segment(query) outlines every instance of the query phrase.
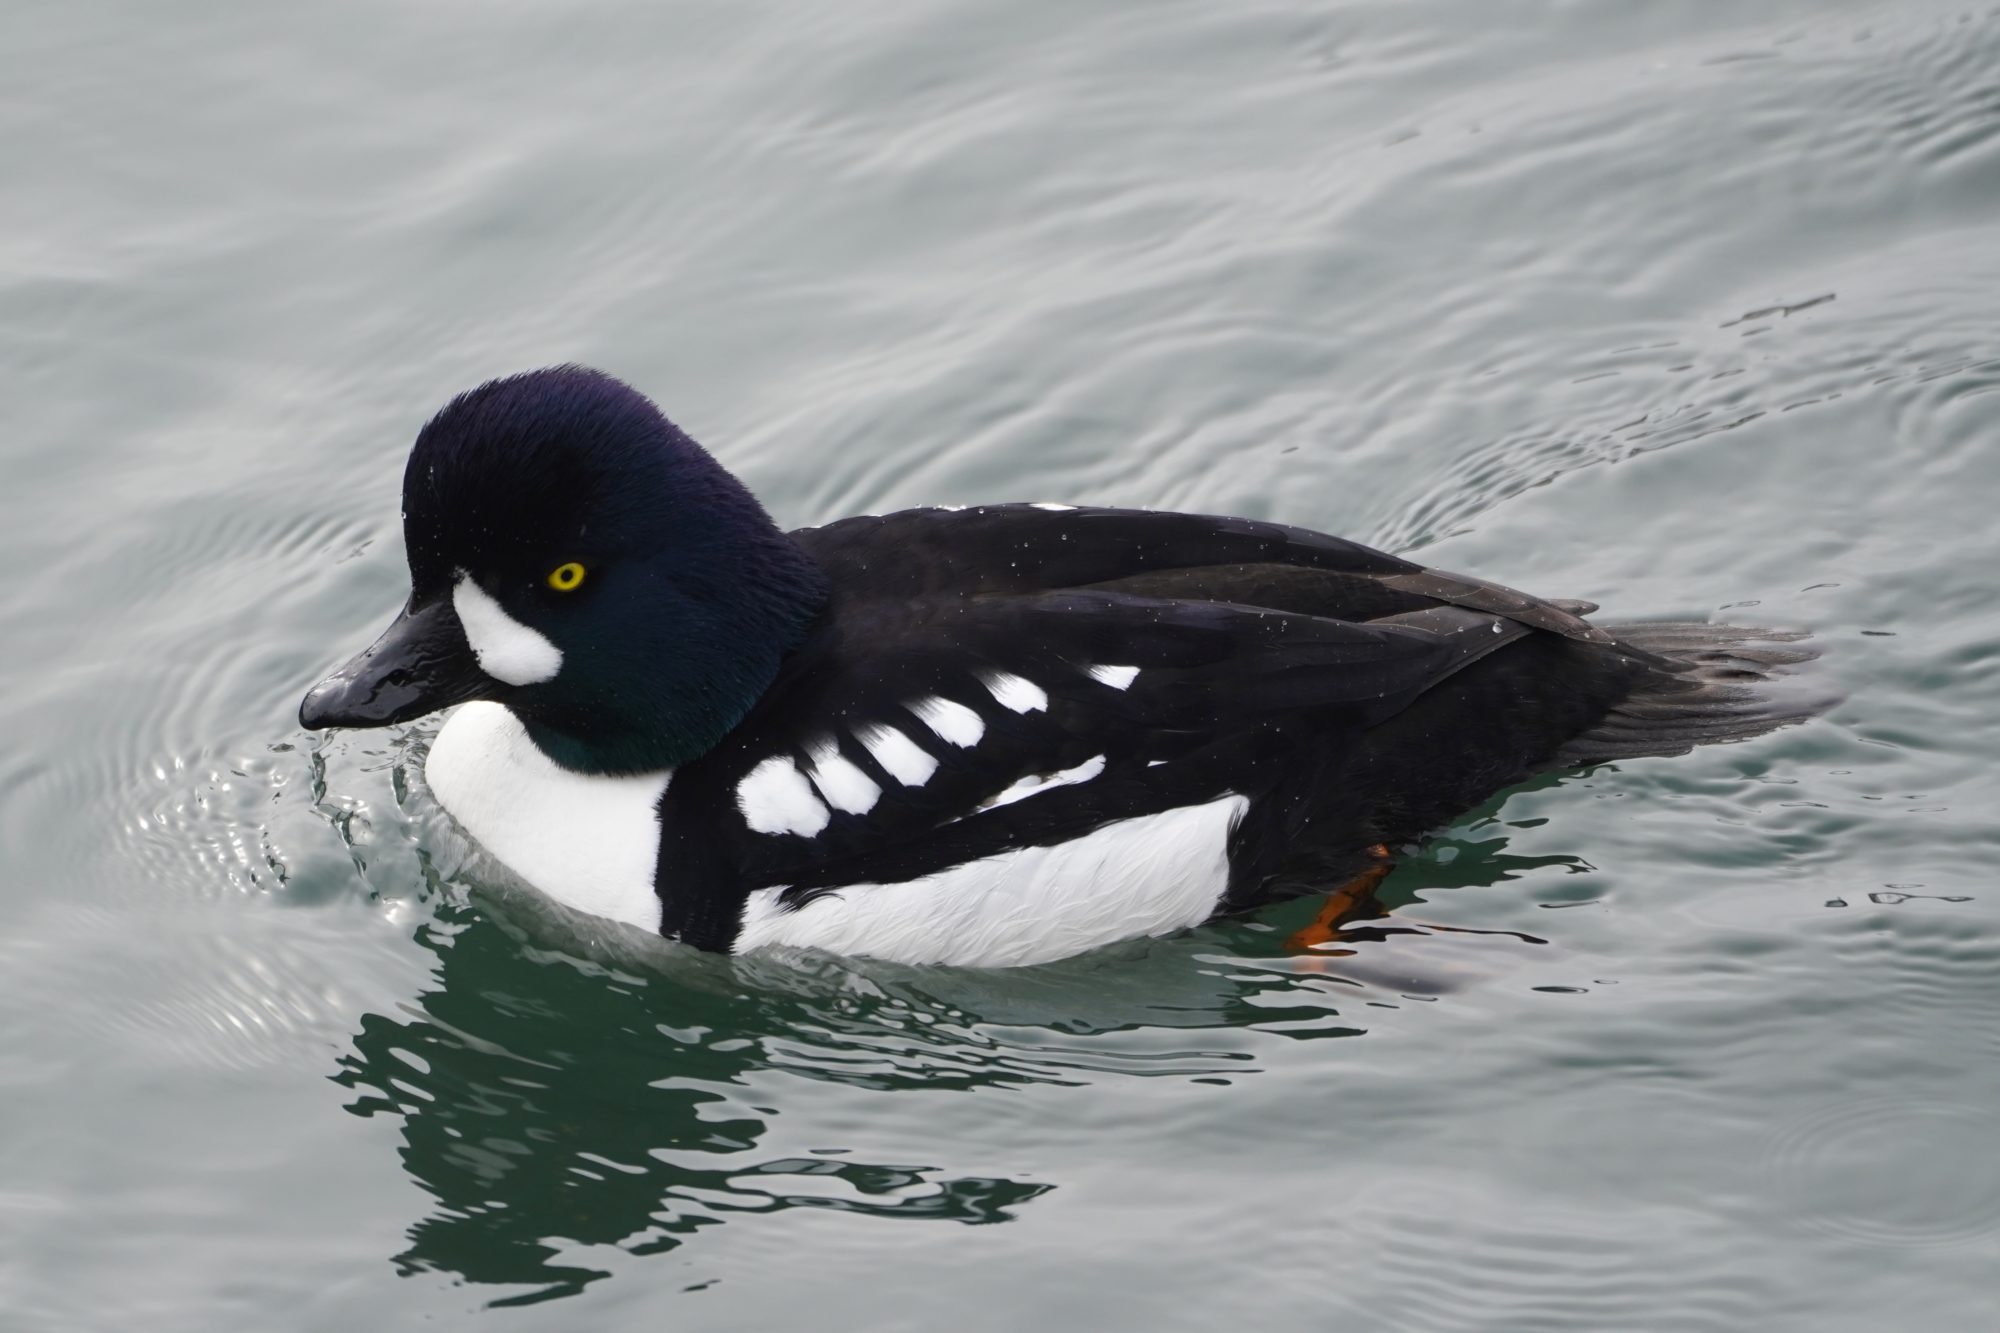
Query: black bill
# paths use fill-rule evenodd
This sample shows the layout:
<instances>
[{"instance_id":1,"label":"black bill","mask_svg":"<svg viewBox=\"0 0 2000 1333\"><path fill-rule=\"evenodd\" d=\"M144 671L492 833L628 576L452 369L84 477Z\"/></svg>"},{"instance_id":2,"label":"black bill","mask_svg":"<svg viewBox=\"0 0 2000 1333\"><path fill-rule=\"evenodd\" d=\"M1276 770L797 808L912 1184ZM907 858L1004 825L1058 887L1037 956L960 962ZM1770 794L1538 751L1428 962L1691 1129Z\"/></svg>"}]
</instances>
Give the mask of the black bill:
<instances>
[{"instance_id":1,"label":"black bill","mask_svg":"<svg viewBox=\"0 0 2000 1333\"><path fill-rule=\"evenodd\" d=\"M301 702L300 724L308 728L383 726L409 720L488 693L500 685L480 670L449 600L439 599L420 609L408 608L365 650L313 688Z\"/></svg>"}]
</instances>

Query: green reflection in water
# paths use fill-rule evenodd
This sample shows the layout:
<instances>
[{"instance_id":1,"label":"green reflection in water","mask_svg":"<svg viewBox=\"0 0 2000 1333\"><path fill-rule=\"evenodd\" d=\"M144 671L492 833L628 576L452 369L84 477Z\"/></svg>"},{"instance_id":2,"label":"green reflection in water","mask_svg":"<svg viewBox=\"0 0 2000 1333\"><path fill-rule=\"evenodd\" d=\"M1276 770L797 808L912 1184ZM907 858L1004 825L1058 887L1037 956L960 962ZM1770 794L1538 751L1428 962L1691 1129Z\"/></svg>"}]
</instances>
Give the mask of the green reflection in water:
<instances>
[{"instance_id":1,"label":"green reflection in water","mask_svg":"<svg viewBox=\"0 0 2000 1333\"><path fill-rule=\"evenodd\" d=\"M493 1303L520 1304L574 1293L606 1271L556 1261L565 1245L617 1245L636 1255L668 1250L731 1214L802 1207L971 1224L1005 1221L1013 1208L1049 1190L1046 1184L951 1174L929 1164L852 1161L835 1144L809 1156L759 1156L768 1122L722 1091L768 1060L765 1037L805 1014L781 997L661 984L585 966L548 965L492 922L449 907L423 937L440 961L440 983L403 1014L368 1014L333 1079L357 1093L347 1110L403 1117L405 1167L438 1206L409 1230L410 1246L395 1260L404 1273L440 1269L479 1283L531 1285L531 1290Z\"/></svg>"},{"instance_id":2,"label":"green reflection in water","mask_svg":"<svg viewBox=\"0 0 2000 1333\"><path fill-rule=\"evenodd\" d=\"M447 886L417 937L437 958L436 984L393 1013L366 1013L333 1081L353 1091L352 1114L401 1116L406 1170L437 1206L410 1228L399 1272L445 1271L475 1283L521 1288L491 1303L525 1304L573 1294L610 1272L565 1256L578 1248L611 1245L638 1256L674 1249L735 1216L814 1207L885 1219L1001 1223L1055 1183L955 1172L932 1160L858 1160L838 1141L769 1155L759 1149L779 1114L771 1079L819 1082L862 1092L964 1092L1151 1076L1228 1083L1259 1072L1256 1039L1360 1036L1355 1009L1434 997L1464 983L1462 946L1416 920L1381 916L1356 928L1357 953L1295 956L1282 943L1312 902L1286 903L1263 916L1040 968L997 971L900 968L832 959L724 959L667 947L606 958L552 950L547 912L535 901L480 889L478 910ZM1420 918L1425 894L1500 881L1569 858L1509 856L1490 818L1414 859L1386 885L1380 906Z\"/></svg>"}]
</instances>

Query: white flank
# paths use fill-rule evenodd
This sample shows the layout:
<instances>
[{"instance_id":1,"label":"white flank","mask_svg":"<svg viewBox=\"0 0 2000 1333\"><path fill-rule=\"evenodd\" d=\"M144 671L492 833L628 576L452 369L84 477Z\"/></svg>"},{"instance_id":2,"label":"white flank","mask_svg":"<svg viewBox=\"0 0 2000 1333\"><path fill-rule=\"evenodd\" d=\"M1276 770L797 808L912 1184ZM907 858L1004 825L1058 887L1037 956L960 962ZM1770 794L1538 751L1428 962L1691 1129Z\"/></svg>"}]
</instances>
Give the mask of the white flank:
<instances>
[{"instance_id":1,"label":"white flank","mask_svg":"<svg viewBox=\"0 0 2000 1333\"><path fill-rule=\"evenodd\" d=\"M904 786L917 787L924 785L937 769L938 761L899 730L883 724L868 724L857 728L853 732L866 749L891 777Z\"/></svg>"},{"instance_id":2,"label":"white flank","mask_svg":"<svg viewBox=\"0 0 2000 1333\"><path fill-rule=\"evenodd\" d=\"M1036 509L1051 512L1075 512L1076 506L1052 502L1035 502L1030 506Z\"/></svg>"},{"instance_id":3,"label":"white flank","mask_svg":"<svg viewBox=\"0 0 2000 1333\"><path fill-rule=\"evenodd\" d=\"M853 814L865 813L875 805L880 795L880 787L858 767L840 754L838 742L828 737L807 747L809 762L807 773L820 795L831 807Z\"/></svg>"},{"instance_id":4,"label":"white flank","mask_svg":"<svg viewBox=\"0 0 2000 1333\"><path fill-rule=\"evenodd\" d=\"M1139 673L1139 667L1127 665L1093 665L1088 668L1088 674L1101 683L1113 689L1123 691L1129 689Z\"/></svg>"},{"instance_id":5,"label":"white flank","mask_svg":"<svg viewBox=\"0 0 2000 1333\"><path fill-rule=\"evenodd\" d=\"M658 932L662 906L654 888L659 845L658 802L668 787L672 771L632 776L586 776L560 768L536 747L513 712L494 702L473 702L455 709L432 746L425 764L426 779L439 802L482 848L537 890L574 909Z\"/></svg>"},{"instance_id":6,"label":"white flank","mask_svg":"<svg viewBox=\"0 0 2000 1333\"><path fill-rule=\"evenodd\" d=\"M996 700L1011 711L1022 714L1047 708L1048 697L1043 689L1031 681L1017 674L1002 671L980 672L980 679Z\"/></svg>"},{"instance_id":7,"label":"white flank","mask_svg":"<svg viewBox=\"0 0 2000 1333\"><path fill-rule=\"evenodd\" d=\"M1047 789L1086 782L1102 773L1106 765L1106 755L1097 755L1070 769L1022 778L981 804L981 809L989 809L1010 804Z\"/></svg>"},{"instance_id":8,"label":"white flank","mask_svg":"<svg viewBox=\"0 0 2000 1333\"><path fill-rule=\"evenodd\" d=\"M984 723L977 713L962 704L936 696L931 696L904 705L941 739L960 748L968 748L978 743L984 734Z\"/></svg>"},{"instance_id":9,"label":"white flank","mask_svg":"<svg viewBox=\"0 0 2000 1333\"><path fill-rule=\"evenodd\" d=\"M564 656L558 647L538 631L516 620L466 572L459 571L452 595L454 609L481 669L495 679L518 686L543 682L556 677Z\"/></svg>"},{"instance_id":10,"label":"white flank","mask_svg":"<svg viewBox=\"0 0 2000 1333\"><path fill-rule=\"evenodd\" d=\"M1165 934L1203 922L1217 908L1228 880L1227 838L1249 801L1233 793L1211 802L1111 823L1067 844L1017 849L897 885L853 885L816 898L794 912L780 905L781 888L758 890L747 901L735 952L774 946L809 948L919 965L1016 966L1052 961L1125 939Z\"/></svg>"},{"instance_id":11,"label":"white flank","mask_svg":"<svg viewBox=\"0 0 2000 1333\"><path fill-rule=\"evenodd\" d=\"M830 812L811 785L788 756L774 756L759 763L738 783L737 804L749 827L756 831L774 834L784 833L815 837L830 822Z\"/></svg>"}]
</instances>

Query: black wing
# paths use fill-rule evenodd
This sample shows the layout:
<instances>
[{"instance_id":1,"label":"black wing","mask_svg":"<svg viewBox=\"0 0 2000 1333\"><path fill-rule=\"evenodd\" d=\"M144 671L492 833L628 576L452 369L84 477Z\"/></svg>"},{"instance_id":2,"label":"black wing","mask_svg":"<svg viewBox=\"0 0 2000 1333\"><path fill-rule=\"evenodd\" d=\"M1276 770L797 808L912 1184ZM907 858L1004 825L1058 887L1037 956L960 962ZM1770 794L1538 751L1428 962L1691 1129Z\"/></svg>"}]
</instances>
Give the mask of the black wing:
<instances>
[{"instance_id":1,"label":"black wing","mask_svg":"<svg viewBox=\"0 0 2000 1333\"><path fill-rule=\"evenodd\" d=\"M782 885L797 899L829 885L900 882L1014 847L1062 842L1115 820L1272 787L1300 743L1335 744L1398 711L1435 683L1530 631L1513 620L1461 608L1433 606L1364 624L1228 603L1164 600L1097 588L1015 595L879 597L838 594L823 629L792 659L757 707L722 745L675 776L663 813L662 885L729 885L732 892L669 895L667 930L699 943L730 928L719 916L752 889ZM813 817L778 831L753 827L757 802L743 784L772 763ZM929 770L918 781L880 745L886 731L920 751ZM959 725L932 727L940 700Z\"/></svg>"},{"instance_id":2,"label":"black wing","mask_svg":"<svg viewBox=\"0 0 2000 1333\"><path fill-rule=\"evenodd\" d=\"M1580 641L1609 642L1607 634L1579 618L1575 603L1551 602L1476 578L1437 570L1340 538L1292 526L1232 517L1108 508L1008 504L955 510L931 509L849 519L792 534L850 597L906 600L933 596L1014 593L1094 586L1166 599L1227 601L1364 621L1445 604L1483 611Z\"/></svg>"}]
</instances>

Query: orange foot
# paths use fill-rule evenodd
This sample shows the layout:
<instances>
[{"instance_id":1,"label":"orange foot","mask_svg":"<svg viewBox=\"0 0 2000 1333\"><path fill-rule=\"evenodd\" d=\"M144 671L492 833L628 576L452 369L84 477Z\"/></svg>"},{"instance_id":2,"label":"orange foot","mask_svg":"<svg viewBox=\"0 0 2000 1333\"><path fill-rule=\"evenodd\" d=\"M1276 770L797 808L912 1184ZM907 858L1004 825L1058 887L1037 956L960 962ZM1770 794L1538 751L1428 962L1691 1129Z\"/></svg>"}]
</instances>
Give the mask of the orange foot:
<instances>
[{"instance_id":1,"label":"orange foot","mask_svg":"<svg viewBox=\"0 0 2000 1333\"><path fill-rule=\"evenodd\" d=\"M1287 941L1288 949L1300 952L1312 952L1327 956L1351 955L1352 950L1327 950L1323 946L1345 938L1341 926L1371 900L1373 893L1394 867L1386 845L1377 844L1367 848L1367 854L1375 863L1347 883L1328 895L1313 922L1293 934Z\"/></svg>"}]
</instances>

